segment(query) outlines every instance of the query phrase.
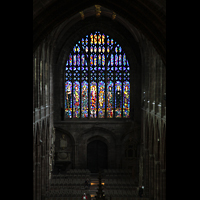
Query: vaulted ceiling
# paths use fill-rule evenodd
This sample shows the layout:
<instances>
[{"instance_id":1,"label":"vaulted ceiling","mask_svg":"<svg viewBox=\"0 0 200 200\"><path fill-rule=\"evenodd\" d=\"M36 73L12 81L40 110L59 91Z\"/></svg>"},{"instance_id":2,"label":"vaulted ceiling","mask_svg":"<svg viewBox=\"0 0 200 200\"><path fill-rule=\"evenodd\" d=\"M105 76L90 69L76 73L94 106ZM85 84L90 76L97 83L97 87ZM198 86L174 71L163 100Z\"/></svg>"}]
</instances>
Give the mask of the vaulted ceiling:
<instances>
[{"instance_id":1,"label":"vaulted ceiling","mask_svg":"<svg viewBox=\"0 0 200 200\"><path fill-rule=\"evenodd\" d=\"M166 0L97 0L82 0L78 1L74 0L33 0L33 51L35 51L42 41L42 40L46 38L48 34L55 30L60 31L68 26L74 25L80 21L85 19L89 17L97 15L106 17L117 21L123 25L132 34L136 41L140 39L143 36L150 40L156 50L161 57L165 64L166 58Z\"/></svg>"}]
</instances>

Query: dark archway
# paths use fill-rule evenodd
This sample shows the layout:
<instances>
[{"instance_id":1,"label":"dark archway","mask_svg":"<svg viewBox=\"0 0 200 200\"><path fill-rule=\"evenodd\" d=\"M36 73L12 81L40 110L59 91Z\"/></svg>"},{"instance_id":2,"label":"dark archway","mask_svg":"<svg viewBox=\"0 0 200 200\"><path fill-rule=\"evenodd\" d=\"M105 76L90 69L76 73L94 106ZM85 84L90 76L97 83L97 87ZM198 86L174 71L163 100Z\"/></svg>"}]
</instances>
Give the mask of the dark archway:
<instances>
[{"instance_id":1,"label":"dark archway","mask_svg":"<svg viewBox=\"0 0 200 200\"><path fill-rule=\"evenodd\" d=\"M96 173L101 169L107 169L108 163L107 164L108 158L108 152L107 145L103 142L99 140L95 140L91 142L87 145L87 167L92 173Z\"/></svg>"}]
</instances>

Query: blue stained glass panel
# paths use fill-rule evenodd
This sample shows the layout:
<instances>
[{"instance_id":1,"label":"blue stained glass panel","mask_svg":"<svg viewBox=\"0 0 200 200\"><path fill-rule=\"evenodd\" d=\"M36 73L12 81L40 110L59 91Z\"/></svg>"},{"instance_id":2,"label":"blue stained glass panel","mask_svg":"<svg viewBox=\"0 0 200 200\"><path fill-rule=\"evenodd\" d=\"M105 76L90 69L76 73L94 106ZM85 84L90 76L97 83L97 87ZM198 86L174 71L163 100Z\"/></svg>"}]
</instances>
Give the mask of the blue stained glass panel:
<instances>
[{"instance_id":1,"label":"blue stained glass panel","mask_svg":"<svg viewBox=\"0 0 200 200\"><path fill-rule=\"evenodd\" d=\"M114 62L114 57L112 53L111 55L111 66L113 66Z\"/></svg>"},{"instance_id":2,"label":"blue stained glass panel","mask_svg":"<svg viewBox=\"0 0 200 200\"><path fill-rule=\"evenodd\" d=\"M85 60L85 56L86 55L82 54L81 59L81 65L84 66Z\"/></svg>"},{"instance_id":3,"label":"blue stained glass panel","mask_svg":"<svg viewBox=\"0 0 200 200\"><path fill-rule=\"evenodd\" d=\"M115 64L117 67L118 63L118 55L116 53L115 58Z\"/></svg>"},{"instance_id":4,"label":"blue stained glass panel","mask_svg":"<svg viewBox=\"0 0 200 200\"><path fill-rule=\"evenodd\" d=\"M80 66L80 55L78 53L77 58L77 65Z\"/></svg>"},{"instance_id":5,"label":"blue stained glass panel","mask_svg":"<svg viewBox=\"0 0 200 200\"><path fill-rule=\"evenodd\" d=\"M94 58L94 66L98 65L97 64L97 55L95 53Z\"/></svg>"},{"instance_id":6,"label":"blue stained glass panel","mask_svg":"<svg viewBox=\"0 0 200 200\"><path fill-rule=\"evenodd\" d=\"M120 53L119 58L119 66L123 65L122 64L122 57Z\"/></svg>"},{"instance_id":7,"label":"blue stained glass panel","mask_svg":"<svg viewBox=\"0 0 200 200\"><path fill-rule=\"evenodd\" d=\"M101 54L99 54L98 59L98 63L100 67L101 65Z\"/></svg>"},{"instance_id":8,"label":"blue stained glass panel","mask_svg":"<svg viewBox=\"0 0 200 200\"><path fill-rule=\"evenodd\" d=\"M126 63L126 55L124 53L123 58L123 64L125 67Z\"/></svg>"}]
</instances>

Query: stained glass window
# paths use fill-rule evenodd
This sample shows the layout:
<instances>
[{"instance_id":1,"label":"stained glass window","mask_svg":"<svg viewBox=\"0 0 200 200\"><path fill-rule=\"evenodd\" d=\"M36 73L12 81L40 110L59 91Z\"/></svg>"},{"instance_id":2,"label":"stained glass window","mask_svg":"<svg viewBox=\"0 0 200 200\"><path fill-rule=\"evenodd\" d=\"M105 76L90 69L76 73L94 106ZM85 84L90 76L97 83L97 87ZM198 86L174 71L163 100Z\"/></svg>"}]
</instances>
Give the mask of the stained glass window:
<instances>
[{"instance_id":1,"label":"stained glass window","mask_svg":"<svg viewBox=\"0 0 200 200\"><path fill-rule=\"evenodd\" d=\"M73 48L66 61L65 76L65 113L66 119L69 118L130 118L130 66L126 55L121 46L114 39L97 31L85 36L85 38L81 38Z\"/></svg>"}]
</instances>

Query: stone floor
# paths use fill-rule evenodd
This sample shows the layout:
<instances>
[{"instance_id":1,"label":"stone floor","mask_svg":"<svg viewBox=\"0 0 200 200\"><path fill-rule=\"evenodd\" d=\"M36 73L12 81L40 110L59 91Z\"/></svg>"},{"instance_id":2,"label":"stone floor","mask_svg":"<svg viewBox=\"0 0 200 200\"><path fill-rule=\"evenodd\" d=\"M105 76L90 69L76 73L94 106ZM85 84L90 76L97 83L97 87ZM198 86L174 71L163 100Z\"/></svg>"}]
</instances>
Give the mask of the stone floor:
<instances>
[{"instance_id":1,"label":"stone floor","mask_svg":"<svg viewBox=\"0 0 200 200\"><path fill-rule=\"evenodd\" d=\"M76 174L76 170L75 172L53 177L51 181L51 185L50 190L46 196L47 196L46 200L76 200L80 199L85 192L89 200L95 200L96 193L98 190L99 178L98 180L99 174L91 173L82 174L80 172ZM129 174L117 174L113 173L111 174L107 173L107 174L103 173L101 181L103 186L102 187L107 200L133 200L138 198L138 190L137 192L138 187L134 181ZM87 176L90 180L91 186L88 188L84 186L84 182ZM143 199L142 197L138 199ZM57 181L54 180L57 179Z\"/></svg>"}]
</instances>

